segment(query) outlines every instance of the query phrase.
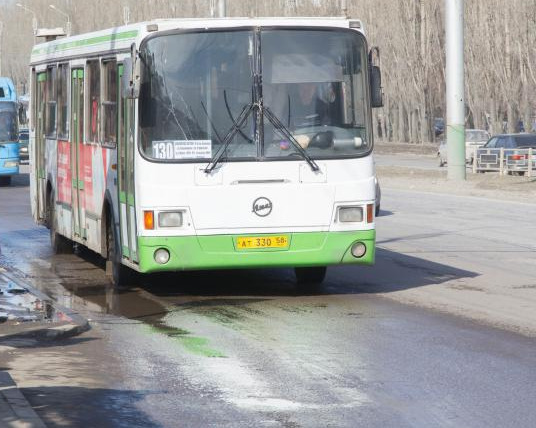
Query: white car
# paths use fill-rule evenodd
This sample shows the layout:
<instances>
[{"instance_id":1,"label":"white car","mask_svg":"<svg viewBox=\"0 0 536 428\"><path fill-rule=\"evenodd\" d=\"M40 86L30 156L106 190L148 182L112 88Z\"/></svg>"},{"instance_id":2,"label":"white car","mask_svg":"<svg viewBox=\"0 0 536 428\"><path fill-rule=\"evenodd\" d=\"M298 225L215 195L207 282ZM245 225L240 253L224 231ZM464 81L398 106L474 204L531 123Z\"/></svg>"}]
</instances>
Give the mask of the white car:
<instances>
[{"instance_id":1,"label":"white car","mask_svg":"<svg viewBox=\"0 0 536 428\"><path fill-rule=\"evenodd\" d=\"M481 148L489 140L491 136L488 132L484 130L474 129L467 129L465 133L466 137L466 163L472 164L474 159L474 155L477 148Z\"/></svg>"},{"instance_id":2,"label":"white car","mask_svg":"<svg viewBox=\"0 0 536 428\"><path fill-rule=\"evenodd\" d=\"M466 163L471 164L473 163L474 154L476 149L482 147L489 140L490 136L488 132L484 130L474 129L466 129L465 134L466 138L465 139L465 155ZM442 167L447 163L447 153L448 153L446 141L442 140L439 147L438 152L439 162L439 166Z\"/></svg>"}]
</instances>

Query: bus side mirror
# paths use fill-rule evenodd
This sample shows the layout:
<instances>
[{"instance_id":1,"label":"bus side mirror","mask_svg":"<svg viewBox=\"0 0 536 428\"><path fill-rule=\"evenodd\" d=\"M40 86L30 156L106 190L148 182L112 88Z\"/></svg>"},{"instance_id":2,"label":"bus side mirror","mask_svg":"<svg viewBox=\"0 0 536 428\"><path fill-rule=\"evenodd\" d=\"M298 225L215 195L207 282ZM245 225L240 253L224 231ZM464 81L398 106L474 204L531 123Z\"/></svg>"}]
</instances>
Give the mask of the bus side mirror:
<instances>
[{"instance_id":1,"label":"bus side mirror","mask_svg":"<svg viewBox=\"0 0 536 428\"><path fill-rule=\"evenodd\" d=\"M383 107L383 95L381 83L381 71L379 66L372 65L370 71L370 76L371 98L371 107L376 108Z\"/></svg>"}]
</instances>

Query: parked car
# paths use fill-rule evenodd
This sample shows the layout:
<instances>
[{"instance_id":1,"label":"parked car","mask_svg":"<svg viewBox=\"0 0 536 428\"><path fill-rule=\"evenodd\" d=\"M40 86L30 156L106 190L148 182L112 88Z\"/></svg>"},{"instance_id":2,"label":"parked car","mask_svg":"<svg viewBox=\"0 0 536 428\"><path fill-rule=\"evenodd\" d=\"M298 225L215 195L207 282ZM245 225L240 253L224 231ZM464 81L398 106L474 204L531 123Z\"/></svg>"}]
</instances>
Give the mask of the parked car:
<instances>
[{"instance_id":1,"label":"parked car","mask_svg":"<svg viewBox=\"0 0 536 428\"><path fill-rule=\"evenodd\" d=\"M466 129L465 134L465 159L467 164L472 164L474 155L476 149L484 146L489 139L490 135L487 131L483 130L475 129ZM440 143L438 150L439 166L442 167L447 163L447 146L446 141L442 140Z\"/></svg>"},{"instance_id":2,"label":"parked car","mask_svg":"<svg viewBox=\"0 0 536 428\"><path fill-rule=\"evenodd\" d=\"M444 133L445 123L444 119L440 117L436 117L435 119L434 117L434 132L436 137Z\"/></svg>"},{"instance_id":3,"label":"parked car","mask_svg":"<svg viewBox=\"0 0 536 428\"><path fill-rule=\"evenodd\" d=\"M482 147L487 143L491 136L488 131L477 129L467 129L465 132L466 159L466 163L472 164L474 160L475 149Z\"/></svg>"},{"instance_id":4,"label":"parked car","mask_svg":"<svg viewBox=\"0 0 536 428\"><path fill-rule=\"evenodd\" d=\"M503 150L503 163L502 168L504 168L510 173L518 173L523 174L528 168L528 149L532 148L534 152L532 160L532 168L536 169L536 134L502 134L494 136L481 148L487 150L483 153L479 153L477 166L479 171L492 170L498 170L501 168L500 161L500 154L502 148Z\"/></svg>"},{"instance_id":5,"label":"parked car","mask_svg":"<svg viewBox=\"0 0 536 428\"><path fill-rule=\"evenodd\" d=\"M29 130L27 129L20 129L19 132L19 149L20 161L23 162L28 162L29 160L29 153L28 149L29 137Z\"/></svg>"}]
</instances>

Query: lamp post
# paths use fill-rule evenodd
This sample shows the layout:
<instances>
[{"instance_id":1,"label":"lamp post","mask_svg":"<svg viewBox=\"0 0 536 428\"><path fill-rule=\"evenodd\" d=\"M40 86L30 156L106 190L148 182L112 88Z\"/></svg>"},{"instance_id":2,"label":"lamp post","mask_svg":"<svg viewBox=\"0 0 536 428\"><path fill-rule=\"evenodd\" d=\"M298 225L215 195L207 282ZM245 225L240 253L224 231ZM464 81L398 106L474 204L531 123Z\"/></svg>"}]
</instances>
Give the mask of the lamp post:
<instances>
[{"instance_id":1,"label":"lamp post","mask_svg":"<svg viewBox=\"0 0 536 428\"><path fill-rule=\"evenodd\" d=\"M71 35L71 26L70 15L63 11L57 8L55 5L51 4L48 6L53 10L66 17L67 19L66 33L67 37Z\"/></svg>"},{"instance_id":2,"label":"lamp post","mask_svg":"<svg viewBox=\"0 0 536 428\"><path fill-rule=\"evenodd\" d=\"M16 3L16 6L22 8L23 10L32 14L32 28L34 36L35 37L37 31L38 25L36 14L33 10L24 5L20 3Z\"/></svg>"},{"instance_id":3,"label":"lamp post","mask_svg":"<svg viewBox=\"0 0 536 428\"><path fill-rule=\"evenodd\" d=\"M447 128L446 132L448 155L448 180L466 181L465 131L464 61L464 0L445 0L446 18L446 90L447 112Z\"/></svg>"}]
</instances>

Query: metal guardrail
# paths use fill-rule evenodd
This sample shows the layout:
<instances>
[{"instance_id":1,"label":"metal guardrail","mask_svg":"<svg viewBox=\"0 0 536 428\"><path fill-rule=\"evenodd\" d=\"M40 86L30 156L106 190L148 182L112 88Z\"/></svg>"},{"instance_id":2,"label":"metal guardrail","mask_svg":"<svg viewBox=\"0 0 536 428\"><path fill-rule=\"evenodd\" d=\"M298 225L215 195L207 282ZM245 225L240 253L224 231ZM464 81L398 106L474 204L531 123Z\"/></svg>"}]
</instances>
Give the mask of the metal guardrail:
<instances>
[{"instance_id":1,"label":"metal guardrail","mask_svg":"<svg viewBox=\"0 0 536 428\"><path fill-rule=\"evenodd\" d=\"M473 173L488 171L497 171L502 175L513 173L519 173L531 177L536 176L536 150L532 148L525 149L501 148L496 149L490 148L475 148L474 154Z\"/></svg>"}]
</instances>

